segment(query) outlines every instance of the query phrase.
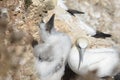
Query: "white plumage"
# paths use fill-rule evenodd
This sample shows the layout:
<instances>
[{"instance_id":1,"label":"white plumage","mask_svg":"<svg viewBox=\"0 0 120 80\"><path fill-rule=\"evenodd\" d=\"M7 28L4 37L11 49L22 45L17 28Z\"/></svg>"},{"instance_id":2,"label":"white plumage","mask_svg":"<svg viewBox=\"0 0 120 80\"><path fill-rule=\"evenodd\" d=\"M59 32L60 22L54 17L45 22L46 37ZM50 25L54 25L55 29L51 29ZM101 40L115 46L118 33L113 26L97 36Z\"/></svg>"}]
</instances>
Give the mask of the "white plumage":
<instances>
[{"instance_id":1,"label":"white plumage","mask_svg":"<svg viewBox=\"0 0 120 80\"><path fill-rule=\"evenodd\" d=\"M46 31L46 26L45 28L46 24L47 23L41 22L39 26L40 28L39 34L42 40L45 41L49 36L51 34Z\"/></svg>"},{"instance_id":2,"label":"white plumage","mask_svg":"<svg viewBox=\"0 0 120 80\"><path fill-rule=\"evenodd\" d=\"M62 75L63 77L65 65L68 55L69 52L71 47L71 41L67 34L59 32L58 33L55 29L51 28L50 29L51 32L50 32L45 29L44 28L42 32L41 30L41 34L43 41L44 39L44 43L41 43L35 46L34 49L34 53L36 57L36 62L35 64L38 75L39 73L40 80L61 80ZM50 27L51 24L53 25L53 22L50 24L47 24L47 22L44 26L43 24L42 27L46 28ZM54 19L53 17L54 17L53 15L52 17L50 20ZM51 26L53 27L55 26Z\"/></svg>"},{"instance_id":3,"label":"white plumage","mask_svg":"<svg viewBox=\"0 0 120 80\"><path fill-rule=\"evenodd\" d=\"M69 26L71 30L72 31L78 29L76 28L80 28L85 31L86 31L87 34L91 36L95 35L96 34L96 30L92 28L92 27L88 25L83 21L81 20L79 15L76 15L76 19L74 20L73 16L69 14L66 10L68 10L68 8L65 4L65 1L63 0L57 0L57 4L54 10L54 12L56 15L56 19L58 19L64 21L68 26L69 24Z\"/></svg>"},{"instance_id":4,"label":"white plumage","mask_svg":"<svg viewBox=\"0 0 120 80\"><path fill-rule=\"evenodd\" d=\"M88 72L88 71L92 71L97 70L97 76L99 77L112 76L119 72L120 70L118 70L120 58L119 60L119 54L116 49L112 48L102 48L90 49L86 49L83 56L83 61L81 63L80 68L78 71L79 62L80 58L79 60L79 51L77 47L75 46L77 45L74 45L71 50L70 55L69 53L68 63L70 67L75 73L80 74L84 74Z\"/></svg>"},{"instance_id":5,"label":"white plumage","mask_svg":"<svg viewBox=\"0 0 120 80\"><path fill-rule=\"evenodd\" d=\"M72 70L78 74L83 74L89 71L91 71L95 69L98 69L98 71L97 75L100 77L108 76L110 75L111 77L113 71L117 66L118 60L119 62L118 53L115 49L111 48L100 48L95 50L95 49L85 50L87 46L86 42L82 45L79 44L80 48L76 47L76 45L75 44L71 50L70 55L69 52L71 47L71 41L69 37L65 34L57 31L55 30L53 24L52 25L47 23L42 22L41 24L40 22L40 36L44 43L38 44L34 49L35 56L37 57L36 60L36 68L41 80L61 80L61 78L64 73L65 65L67 57L68 57L68 63ZM55 7L54 11L57 17L56 19L59 19L63 21L68 24L71 28L73 30L77 30L75 29L80 28L86 31L86 33L92 36L96 34L96 30L89 26L78 17L80 16L77 16L75 21L74 22L73 16L69 14L66 10L68 10L66 5L65 5L63 0L58 0L57 6ZM79 68L79 64L82 57L83 55L83 60L80 65L80 70ZM105 64L106 64L110 65L106 69L104 68ZM81 52L82 56L79 55L79 52ZM114 62L111 66L112 60ZM115 59L112 58L114 57ZM48 27L48 31L47 29ZM83 46L84 44L84 48ZM109 54L108 52L109 50ZM84 52L84 56L83 54ZM69 57L68 56L69 53ZM106 51L103 51L104 50ZM104 52L101 52L102 51ZM104 66L101 66L102 65ZM105 70L107 71L104 71Z\"/></svg>"}]
</instances>

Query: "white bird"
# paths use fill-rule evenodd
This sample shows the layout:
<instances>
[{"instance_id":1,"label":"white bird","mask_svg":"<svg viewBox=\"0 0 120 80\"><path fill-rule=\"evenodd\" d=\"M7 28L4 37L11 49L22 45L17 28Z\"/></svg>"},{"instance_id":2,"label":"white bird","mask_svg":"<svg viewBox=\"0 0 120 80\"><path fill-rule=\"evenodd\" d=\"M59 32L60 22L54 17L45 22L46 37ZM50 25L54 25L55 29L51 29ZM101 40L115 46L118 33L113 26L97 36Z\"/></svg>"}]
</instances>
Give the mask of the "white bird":
<instances>
[{"instance_id":1,"label":"white bird","mask_svg":"<svg viewBox=\"0 0 120 80\"><path fill-rule=\"evenodd\" d=\"M38 43L38 42L34 40L32 43L34 55L36 56L36 62L35 64L37 72L39 75L40 76L40 80L61 80L61 76L62 77L64 73L65 65L68 55L69 52L71 48L71 40L67 34L59 32L54 29L54 18L55 14L53 14L49 21L47 23L43 23L43 22L40 24L41 34L39 34L43 37L41 37L44 42L39 44Z\"/></svg>"},{"instance_id":2,"label":"white bird","mask_svg":"<svg viewBox=\"0 0 120 80\"><path fill-rule=\"evenodd\" d=\"M53 1L53 2L56 1L56 5L54 10L53 10L56 15L57 18L55 18L63 21L67 24L68 24L70 28L72 31L78 29L76 28L81 28L81 29L86 31L87 34L91 35L95 35L96 34L96 30L92 28L92 27L88 25L83 21L79 18L81 17L79 16L74 17L77 19L75 21L72 14L71 16L71 12L69 12L69 8L65 5L65 0L56 0L58 1L54 0Z\"/></svg>"},{"instance_id":3,"label":"white bird","mask_svg":"<svg viewBox=\"0 0 120 80\"><path fill-rule=\"evenodd\" d=\"M76 73L80 75L80 74L84 74L90 71L97 70L97 76L101 78L101 77L112 76L113 76L119 72L120 72L120 66L119 62L120 60L119 56L120 56L118 51L116 49L112 48L102 48L90 49L86 49L85 51L86 46L87 48L88 41L83 38L83 41L81 38L77 40L77 44L73 46L69 55L68 59L68 63L71 69ZM80 65L80 68L78 67L80 62L82 58L83 56L83 60ZM83 50L81 49L84 48ZM80 53L80 58L79 56Z\"/></svg>"},{"instance_id":4,"label":"white bird","mask_svg":"<svg viewBox=\"0 0 120 80\"><path fill-rule=\"evenodd\" d=\"M72 31L77 30L79 28L83 30L89 35L96 38L102 38L111 37L111 35L103 32L98 31L91 26L86 23L82 20L81 19L79 15L74 15L77 14L83 14L85 13L77 10L71 9L70 9L66 6L65 1L66 0L51 0L55 3L56 3L55 9L53 10L57 17L56 19L58 19L64 21L68 26L69 24L69 26L71 30ZM74 19L73 16L76 16Z\"/></svg>"}]
</instances>

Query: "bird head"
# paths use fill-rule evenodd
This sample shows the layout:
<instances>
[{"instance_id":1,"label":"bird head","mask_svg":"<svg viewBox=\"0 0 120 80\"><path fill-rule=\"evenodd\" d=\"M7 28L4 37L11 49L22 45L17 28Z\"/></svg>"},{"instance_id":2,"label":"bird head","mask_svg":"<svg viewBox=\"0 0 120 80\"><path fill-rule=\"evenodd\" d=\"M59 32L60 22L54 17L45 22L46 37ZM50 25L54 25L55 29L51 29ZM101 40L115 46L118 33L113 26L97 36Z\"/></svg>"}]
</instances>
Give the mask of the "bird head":
<instances>
[{"instance_id":1,"label":"bird head","mask_svg":"<svg viewBox=\"0 0 120 80\"><path fill-rule=\"evenodd\" d=\"M41 30L51 33L51 31L54 26L54 20L55 14L53 14L50 19L49 19L47 23L45 23L42 19L39 26L39 27Z\"/></svg>"},{"instance_id":2,"label":"bird head","mask_svg":"<svg viewBox=\"0 0 120 80\"><path fill-rule=\"evenodd\" d=\"M85 37L81 37L77 39L76 44L78 46L82 49L83 49L87 48L88 44L88 39L85 38Z\"/></svg>"},{"instance_id":3,"label":"bird head","mask_svg":"<svg viewBox=\"0 0 120 80\"><path fill-rule=\"evenodd\" d=\"M83 37L77 39L76 43L75 43L79 53L79 63L78 70L80 68L80 64L83 60L83 56L87 47L89 43L88 39L87 39Z\"/></svg>"},{"instance_id":4,"label":"bird head","mask_svg":"<svg viewBox=\"0 0 120 80\"><path fill-rule=\"evenodd\" d=\"M46 23L42 20L39 25L40 31L40 35L43 42L50 36L51 32L53 32L54 28L54 20L55 14L53 14L50 19L49 19L47 23Z\"/></svg>"}]
</instances>

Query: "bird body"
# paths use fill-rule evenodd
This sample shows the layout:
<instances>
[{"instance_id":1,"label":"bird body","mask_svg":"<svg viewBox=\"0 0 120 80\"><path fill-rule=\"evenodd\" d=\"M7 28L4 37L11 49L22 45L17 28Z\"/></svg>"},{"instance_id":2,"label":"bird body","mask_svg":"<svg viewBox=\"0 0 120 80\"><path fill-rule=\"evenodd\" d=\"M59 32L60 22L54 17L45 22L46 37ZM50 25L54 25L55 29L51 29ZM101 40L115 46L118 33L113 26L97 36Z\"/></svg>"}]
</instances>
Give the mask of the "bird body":
<instances>
[{"instance_id":1,"label":"bird body","mask_svg":"<svg viewBox=\"0 0 120 80\"><path fill-rule=\"evenodd\" d=\"M47 23L43 23L42 21L42 26L40 25L41 34L40 34L43 41L42 43L35 45L34 44L34 48L33 51L36 58L35 67L40 78L40 80L61 80L62 75L63 77L66 62L68 55L69 52L71 48L71 40L67 34L60 32L56 31L54 28L53 22L54 20L54 14L53 14L49 21ZM35 42L34 42L35 44L37 43Z\"/></svg>"},{"instance_id":2,"label":"bird body","mask_svg":"<svg viewBox=\"0 0 120 80\"><path fill-rule=\"evenodd\" d=\"M35 63L35 67L37 71L38 75L40 79L41 80L61 80L62 75L63 77L64 71L63 61L59 59L58 60L54 60L50 62L51 61L43 61L41 62L38 58Z\"/></svg>"},{"instance_id":3,"label":"bird body","mask_svg":"<svg viewBox=\"0 0 120 80\"><path fill-rule=\"evenodd\" d=\"M70 55L69 53L68 63L71 68L75 73L79 74L83 74L88 72L89 71L97 70L97 75L98 77L111 76L115 75L117 72L114 72L117 68L119 64L119 54L115 49L111 48L103 48L91 49L87 49L84 54L83 57L83 63L82 61L79 71L77 67L79 62L79 53L75 45L72 49Z\"/></svg>"},{"instance_id":4,"label":"bird body","mask_svg":"<svg viewBox=\"0 0 120 80\"><path fill-rule=\"evenodd\" d=\"M36 69L39 75L40 75L40 79L43 80L61 80L62 75L63 77L64 71L64 70L66 62L67 57L71 47L71 42L69 38L69 37L64 34L60 33L61 34L57 33L59 34L54 34L49 36L49 38L42 44L38 44L40 45L35 46L34 51L35 55L39 57L37 58L36 63Z\"/></svg>"}]
</instances>

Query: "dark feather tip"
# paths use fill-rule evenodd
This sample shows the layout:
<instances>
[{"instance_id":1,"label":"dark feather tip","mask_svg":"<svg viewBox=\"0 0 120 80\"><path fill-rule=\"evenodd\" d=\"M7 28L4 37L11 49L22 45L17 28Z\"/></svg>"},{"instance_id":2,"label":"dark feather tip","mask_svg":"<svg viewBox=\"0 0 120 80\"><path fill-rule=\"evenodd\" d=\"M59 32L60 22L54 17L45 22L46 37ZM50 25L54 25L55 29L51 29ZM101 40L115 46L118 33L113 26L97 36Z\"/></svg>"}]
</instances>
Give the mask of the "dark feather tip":
<instances>
[{"instance_id":1,"label":"dark feather tip","mask_svg":"<svg viewBox=\"0 0 120 80\"><path fill-rule=\"evenodd\" d=\"M37 40L33 40L31 46L32 44L33 49L37 44L38 46L38 41Z\"/></svg>"},{"instance_id":2,"label":"dark feather tip","mask_svg":"<svg viewBox=\"0 0 120 80\"><path fill-rule=\"evenodd\" d=\"M49 31L49 34L54 26L54 21L55 15L54 13L46 24L46 31Z\"/></svg>"},{"instance_id":3,"label":"dark feather tip","mask_svg":"<svg viewBox=\"0 0 120 80\"><path fill-rule=\"evenodd\" d=\"M67 12L74 16L74 14L83 14L85 13L77 10L72 9L68 9Z\"/></svg>"},{"instance_id":4,"label":"dark feather tip","mask_svg":"<svg viewBox=\"0 0 120 80\"><path fill-rule=\"evenodd\" d=\"M111 37L112 35L111 34L107 34L99 31L97 31L95 35L91 36L97 38L101 38L105 39L107 37Z\"/></svg>"}]
</instances>

